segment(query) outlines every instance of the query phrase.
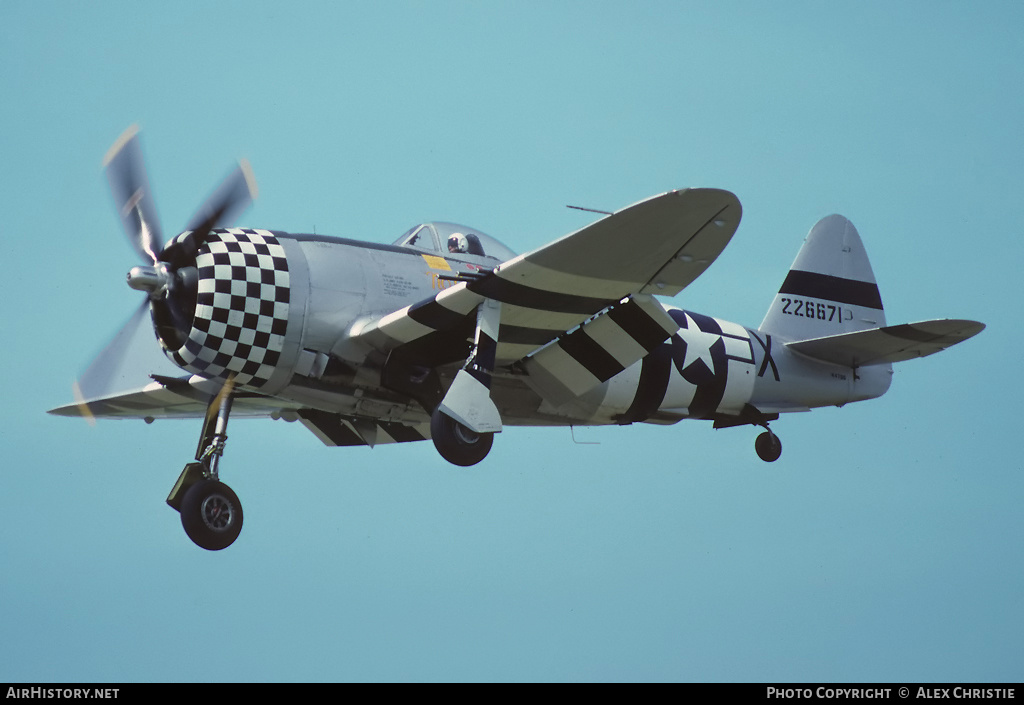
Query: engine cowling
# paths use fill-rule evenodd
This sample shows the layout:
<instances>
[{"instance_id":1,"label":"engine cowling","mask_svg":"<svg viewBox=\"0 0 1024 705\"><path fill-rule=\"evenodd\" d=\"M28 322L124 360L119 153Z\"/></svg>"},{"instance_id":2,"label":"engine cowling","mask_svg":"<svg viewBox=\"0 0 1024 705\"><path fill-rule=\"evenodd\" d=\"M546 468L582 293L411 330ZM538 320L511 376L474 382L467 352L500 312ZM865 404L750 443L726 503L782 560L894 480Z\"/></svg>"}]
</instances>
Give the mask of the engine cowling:
<instances>
[{"instance_id":1,"label":"engine cowling","mask_svg":"<svg viewBox=\"0 0 1024 705\"><path fill-rule=\"evenodd\" d=\"M281 242L269 231L237 228L212 230L193 255L184 253L184 261L176 262L176 271L181 275L163 302L155 302L152 308L155 327L166 355L185 371L210 378L225 378L234 373L236 386L261 389L271 380L285 351L291 296L288 260ZM165 252L188 252L190 233L186 232L176 237Z\"/></svg>"}]
</instances>

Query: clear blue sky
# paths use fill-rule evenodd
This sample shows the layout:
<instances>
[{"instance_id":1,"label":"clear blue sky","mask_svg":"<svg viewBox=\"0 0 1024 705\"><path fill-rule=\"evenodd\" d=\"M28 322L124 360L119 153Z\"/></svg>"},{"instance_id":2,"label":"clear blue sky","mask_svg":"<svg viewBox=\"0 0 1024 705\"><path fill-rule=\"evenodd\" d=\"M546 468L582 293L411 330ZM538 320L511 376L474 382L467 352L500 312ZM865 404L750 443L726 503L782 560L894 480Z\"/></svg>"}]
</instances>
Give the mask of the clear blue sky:
<instances>
[{"instance_id":1,"label":"clear blue sky","mask_svg":"<svg viewBox=\"0 0 1024 705\"><path fill-rule=\"evenodd\" d=\"M87 3L2 1L0 5L0 216L3 227L3 490L0 494L0 681L388 680L1021 681L1024 564L1019 416L1020 301L1024 14L1018 2L337 2ZM786 446L782 460L768 467L753 455L754 428L713 431L707 423L577 430L578 446L564 430L508 428L481 467L454 469L425 444L365 449L328 449L298 423L233 421L222 473L245 503L245 527L236 545L218 554L196 549L163 499L196 445L198 422L80 422L43 413L70 400L72 382L139 303L123 276L136 261L119 228L99 163L114 138L137 121L165 234L175 232L239 156L251 159L262 193L241 224L391 242L413 223L434 219L470 223L523 252L590 222L565 204L612 210L673 187L730 188L745 205L741 228L719 261L673 304L757 326L806 233L818 218L837 211L852 219L867 245L891 323L946 317L976 318L990 326L979 337L938 356L900 365L889 395L873 402L785 417L773 425Z\"/></svg>"}]
</instances>

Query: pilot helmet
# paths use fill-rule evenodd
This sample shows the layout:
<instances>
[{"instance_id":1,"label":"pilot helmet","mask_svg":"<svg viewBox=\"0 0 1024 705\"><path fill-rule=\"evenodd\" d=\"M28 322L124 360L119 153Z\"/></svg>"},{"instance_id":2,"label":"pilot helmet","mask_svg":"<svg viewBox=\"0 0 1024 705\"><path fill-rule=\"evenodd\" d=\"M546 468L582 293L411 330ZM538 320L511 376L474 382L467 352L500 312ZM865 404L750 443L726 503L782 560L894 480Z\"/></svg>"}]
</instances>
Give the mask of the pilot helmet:
<instances>
[{"instance_id":1,"label":"pilot helmet","mask_svg":"<svg viewBox=\"0 0 1024 705\"><path fill-rule=\"evenodd\" d=\"M468 251L468 242L466 236L456 232L449 237L447 243L449 252L456 253L464 253Z\"/></svg>"}]
</instances>

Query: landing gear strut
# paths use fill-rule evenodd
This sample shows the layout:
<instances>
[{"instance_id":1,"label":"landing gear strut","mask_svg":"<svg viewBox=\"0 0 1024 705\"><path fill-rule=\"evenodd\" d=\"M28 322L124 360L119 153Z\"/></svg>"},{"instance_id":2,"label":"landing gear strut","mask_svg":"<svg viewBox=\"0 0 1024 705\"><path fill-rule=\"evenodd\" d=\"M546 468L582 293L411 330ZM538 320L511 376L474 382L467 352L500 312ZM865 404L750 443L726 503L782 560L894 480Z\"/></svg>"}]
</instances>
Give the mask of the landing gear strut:
<instances>
[{"instance_id":1,"label":"landing gear strut","mask_svg":"<svg viewBox=\"0 0 1024 705\"><path fill-rule=\"evenodd\" d=\"M227 485L218 480L218 466L227 439L226 428L232 401L232 380L229 379L209 406L196 454L196 462L187 464L167 499L169 505L180 512L183 528L193 542L206 550L220 550L232 544L241 532L243 517L242 508L237 496Z\"/></svg>"},{"instance_id":2,"label":"landing gear strut","mask_svg":"<svg viewBox=\"0 0 1024 705\"><path fill-rule=\"evenodd\" d=\"M491 449L494 434L502 429L500 413L490 397L490 389L495 366L498 332L501 314L501 303L486 299L477 309L477 325L472 352L463 368L456 375L440 403L431 414L431 437L440 455L453 464L465 467L475 465L484 459Z\"/></svg>"},{"instance_id":3,"label":"landing gear strut","mask_svg":"<svg viewBox=\"0 0 1024 705\"><path fill-rule=\"evenodd\" d=\"M765 430L756 438L755 449L758 456L765 462L774 462L781 456L782 448L781 440L769 429L769 422L779 419L779 413L764 414L753 406L748 404L742 410L740 414L732 416L719 416L714 418L714 425L715 429L749 425L760 426Z\"/></svg>"}]
</instances>

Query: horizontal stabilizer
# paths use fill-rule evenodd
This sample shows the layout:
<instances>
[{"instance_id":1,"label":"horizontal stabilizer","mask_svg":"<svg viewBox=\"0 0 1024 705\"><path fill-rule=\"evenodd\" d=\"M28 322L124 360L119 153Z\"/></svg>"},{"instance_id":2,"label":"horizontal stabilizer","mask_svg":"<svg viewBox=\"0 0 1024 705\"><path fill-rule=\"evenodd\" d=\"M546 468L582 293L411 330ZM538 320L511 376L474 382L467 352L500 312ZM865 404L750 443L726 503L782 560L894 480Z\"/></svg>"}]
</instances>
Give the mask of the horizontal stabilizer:
<instances>
[{"instance_id":1,"label":"horizontal stabilizer","mask_svg":"<svg viewBox=\"0 0 1024 705\"><path fill-rule=\"evenodd\" d=\"M985 325L974 321L941 319L916 323L891 326L788 343L787 348L815 359L851 367L898 362L930 355L945 349L976 335L984 329Z\"/></svg>"}]
</instances>

